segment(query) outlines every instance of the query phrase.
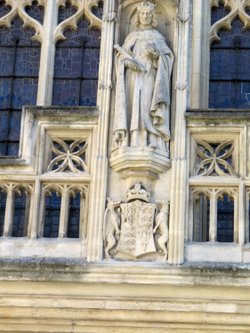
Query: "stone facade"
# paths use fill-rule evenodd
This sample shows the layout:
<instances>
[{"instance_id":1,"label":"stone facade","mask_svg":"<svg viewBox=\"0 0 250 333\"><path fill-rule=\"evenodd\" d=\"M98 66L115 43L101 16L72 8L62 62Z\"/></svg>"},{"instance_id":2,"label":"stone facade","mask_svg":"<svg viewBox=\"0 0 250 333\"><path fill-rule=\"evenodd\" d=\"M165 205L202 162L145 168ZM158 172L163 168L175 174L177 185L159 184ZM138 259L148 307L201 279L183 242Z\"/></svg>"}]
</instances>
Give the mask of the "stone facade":
<instances>
[{"instance_id":1,"label":"stone facade","mask_svg":"<svg viewBox=\"0 0 250 333\"><path fill-rule=\"evenodd\" d=\"M225 48L234 50L237 59L242 52L248 58L246 38L250 24L249 5L246 0L158 0L152 1L104 0L103 4L94 0L44 0L32 1L0 0L0 53L6 64L0 59L1 100L0 109L1 130L0 137L0 289L1 297L0 332L225 332L248 332L250 328L249 312L250 292L249 268L250 258L249 193L249 142L248 79L243 75L240 60L236 61L237 75L223 76ZM225 98L225 89L233 82L238 97L244 98L228 108L235 95ZM244 43L234 39L234 26L236 22ZM231 29L233 38L226 37L226 45L218 44Z\"/></svg>"}]
</instances>

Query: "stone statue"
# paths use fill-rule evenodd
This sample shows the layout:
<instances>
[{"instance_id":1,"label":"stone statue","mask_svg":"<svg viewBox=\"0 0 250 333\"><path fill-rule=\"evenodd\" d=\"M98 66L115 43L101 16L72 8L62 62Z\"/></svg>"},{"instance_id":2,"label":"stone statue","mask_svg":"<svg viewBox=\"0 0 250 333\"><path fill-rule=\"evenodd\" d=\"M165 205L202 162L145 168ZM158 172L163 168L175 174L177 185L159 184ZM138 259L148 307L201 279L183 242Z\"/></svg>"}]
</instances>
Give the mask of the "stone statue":
<instances>
[{"instance_id":1,"label":"stone statue","mask_svg":"<svg viewBox=\"0 0 250 333\"><path fill-rule=\"evenodd\" d=\"M120 204L120 201L113 201L109 198L107 198L108 204L107 203L107 208L105 212L104 223L104 227L103 229L104 233L103 235L104 239L105 253L107 258L110 258L110 252L115 246L119 237L120 231L119 226L120 228L120 218L116 211Z\"/></svg>"},{"instance_id":2,"label":"stone statue","mask_svg":"<svg viewBox=\"0 0 250 333\"><path fill-rule=\"evenodd\" d=\"M123 46L115 45L117 51L116 64L117 81L116 90L116 99L114 125L113 134L116 147L126 146L137 147L143 147L148 146L166 150L166 142L170 140L169 120L170 104L170 83L173 61L173 54L167 45L164 37L155 28L157 24L154 12L154 5L148 1L140 3L137 7L137 29L128 35Z\"/></svg>"},{"instance_id":3,"label":"stone statue","mask_svg":"<svg viewBox=\"0 0 250 333\"><path fill-rule=\"evenodd\" d=\"M169 236L168 226L169 210L169 202L167 201L159 201L158 203L160 207L160 212L157 214L156 219L156 224L153 231L154 234L158 231L160 235L158 239L158 244L159 246L164 259L167 260L168 251L167 250L167 243Z\"/></svg>"}]
</instances>

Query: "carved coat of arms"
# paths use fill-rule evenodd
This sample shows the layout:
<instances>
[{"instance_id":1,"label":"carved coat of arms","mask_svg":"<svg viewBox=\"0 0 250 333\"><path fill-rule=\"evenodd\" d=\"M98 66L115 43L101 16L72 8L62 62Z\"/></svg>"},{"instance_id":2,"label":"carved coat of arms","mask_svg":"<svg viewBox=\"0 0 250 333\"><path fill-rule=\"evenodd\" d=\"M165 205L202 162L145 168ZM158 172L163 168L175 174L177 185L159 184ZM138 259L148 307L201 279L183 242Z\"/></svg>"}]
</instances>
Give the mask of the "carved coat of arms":
<instances>
[{"instance_id":1,"label":"carved coat of arms","mask_svg":"<svg viewBox=\"0 0 250 333\"><path fill-rule=\"evenodd\" d=\"M105 214L104 239L105 252L107 258L112 257L118 254L123 254L127 257L135 258L136 259L148 254L156 254L158 249L163 254L165 259L167 258L168 224L168 202L161 202L161 209L159 213L157 210L157 205L153 203L149 203L149 192L140 184L136 184L127 191L127 203L122 203L118 201L113 201L108 198L108 205Z\"/></svg>"},{"instance_id":2,"label":"carved coat of arms","mask_svg":"<svg viewBox=\"0 0 250 333\"><path fill-rule=\"evenodd\" d=\"M138 257L144 254L149 253L156 252L153 236L153 225L155 213L155 204L146 203L139 200L134 201L129 203L122 204L120 205L121 211L121 230L120 237L118 243L117 251L130 255L134 257Z\"/></svg>"}]
</instances>

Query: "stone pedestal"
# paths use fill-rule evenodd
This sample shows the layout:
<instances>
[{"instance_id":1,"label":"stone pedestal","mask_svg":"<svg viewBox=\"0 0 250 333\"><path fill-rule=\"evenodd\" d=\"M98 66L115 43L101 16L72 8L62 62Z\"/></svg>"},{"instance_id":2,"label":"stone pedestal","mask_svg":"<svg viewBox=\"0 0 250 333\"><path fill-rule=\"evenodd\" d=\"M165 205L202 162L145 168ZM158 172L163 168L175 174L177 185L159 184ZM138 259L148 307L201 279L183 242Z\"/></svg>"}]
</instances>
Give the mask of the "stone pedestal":
<instances>
[{"instance_id":1,"label":"stone pedestal","mask_svg":"<svg viewBox=\"0 0 250 333\"><path fill-rule=\"evenodd\" d=\"M166 172L170 168L171 164L169 157L169 152L160 150L156 148L150 147L145 147L144 149L135 147L122 147L112 152L110 159L110 167L116 172L120 173L121 178L127 180L129 184L128 185L133 183L139 180L146 184L149 180L152 181L157 180L160 174Z\"/></svg>"}]
</instances>

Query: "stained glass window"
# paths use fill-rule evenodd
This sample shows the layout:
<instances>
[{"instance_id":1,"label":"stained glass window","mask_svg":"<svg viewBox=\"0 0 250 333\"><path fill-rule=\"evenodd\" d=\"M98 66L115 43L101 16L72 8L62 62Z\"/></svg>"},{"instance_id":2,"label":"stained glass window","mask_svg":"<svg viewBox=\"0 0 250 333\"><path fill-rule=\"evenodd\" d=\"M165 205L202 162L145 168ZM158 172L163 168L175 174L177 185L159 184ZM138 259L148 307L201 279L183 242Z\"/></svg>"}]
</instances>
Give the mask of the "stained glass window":
<instances>
[{"instance_id":1,"label":"stained glass window","mask_svg":"<svg viewBox=\"0 0 250 333\"><path fill-rule=\"evenodd\" d=\"M219 33L220 41L212 43L210 57L210 82L209 105L210 108L250 108L250 79L249 75L250 71L250 29L245 30L242 22L237 18L232 24L232 28L230 31L226 30L221 30ZM226 15L228 11L222 3L218 8L214 7L212 11L212 24Z\"/></svg>"},{"instance_id":2,"label":"stained glass window","mask_svg":"<svg viewBox=\"0 0 250 333\"><path fill-rule=\"evenodd\" d=\"M4 27L0 27L0 156L18 156L21 115L22 107L26 105L35 105L36 103L40 56L40 44L30 39L34 34L34 30L30 29L24 29L22 26L23 23L18 16L12 22L10 28ZM34 4L32 7L28 7L27 10L31 15L40 21L43 19L43 9ZM5 1L0 2L0 17L4 16L9 8L5 6Z\"/></svg>"},{"instance_id":3,"label":"stained glass window","mask_svg":"<svg viewBox=\"0 0 250 333\"><path fill-rule=\"evenodd\" d=\"M82 19L78 24L76 31L72 30L66 30L64 36L65 34L66 39L57 43L56 47L55 66L53 92L53 105L74 106L91 106L96 105L98 75L100 51L100 31L98 30L89 29L89 24L86 20ZM74 14L76 9L68 3L65 8L61 7L59 11L59 23L63 21ZM101 16L102 12L102 7L100 6L96 12L97 16Z\"/></svg>"}]
</instances>

